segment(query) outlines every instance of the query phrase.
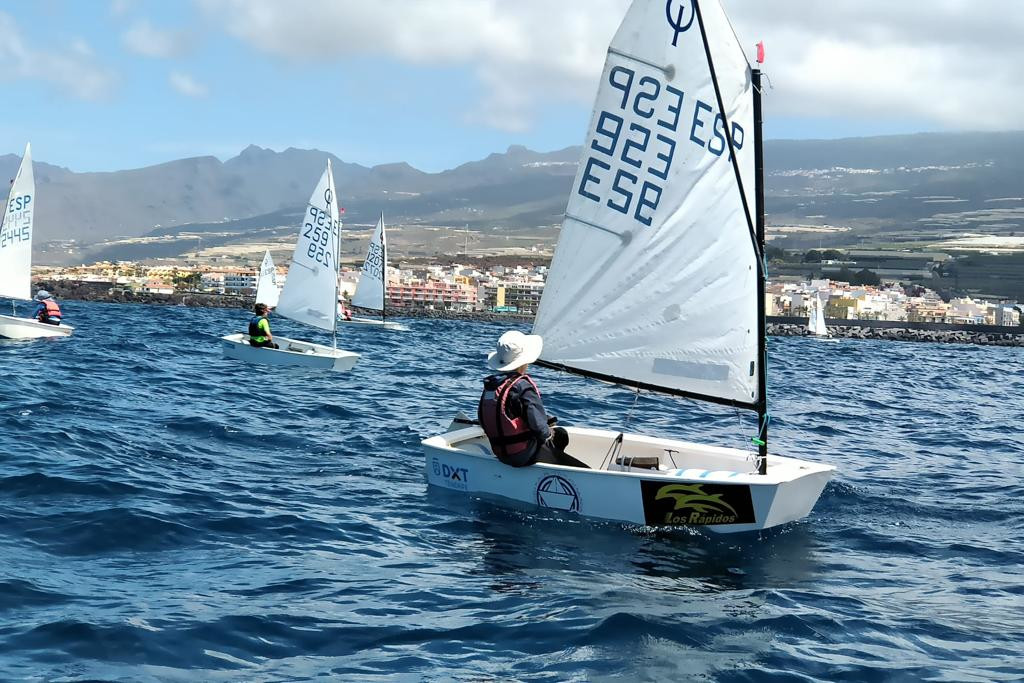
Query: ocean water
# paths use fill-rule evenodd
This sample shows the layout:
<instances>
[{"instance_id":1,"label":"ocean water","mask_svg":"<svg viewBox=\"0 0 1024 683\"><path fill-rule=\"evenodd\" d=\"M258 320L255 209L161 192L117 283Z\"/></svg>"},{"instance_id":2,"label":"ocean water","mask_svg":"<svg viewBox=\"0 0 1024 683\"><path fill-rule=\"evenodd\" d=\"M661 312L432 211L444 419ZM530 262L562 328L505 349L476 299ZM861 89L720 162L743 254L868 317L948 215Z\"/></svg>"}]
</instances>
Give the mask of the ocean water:
<instances>
[{"instance_id":1,"label":"ocean water","mask_svg":"<svg viewBox=\"0 0 1024 683\"><path fill-rule=\"evenodd\" d=\"M972 346L770 338L771 450L834 464L839 470L808 519L768 533L718 536L696 531L660 532L504 508L426 487L419 441L443 427L457 410L474 410L484 357L503 327L482 323L412 320L408 334L346 329L341 346L365 354L350 374L325 374L265 368L222 358L217 336L243 329L244 311L65 302L74 338L0 344L0 680L65 681L539 680L544 681L1022 680L1024 668L1024 350ZM744 447L755 428L752 418L737 411L648 395L538 369L548 409L566 423L631 429ZM308 339L327 338L276 319L275 332Z\"/></svg>"}]
</instances>

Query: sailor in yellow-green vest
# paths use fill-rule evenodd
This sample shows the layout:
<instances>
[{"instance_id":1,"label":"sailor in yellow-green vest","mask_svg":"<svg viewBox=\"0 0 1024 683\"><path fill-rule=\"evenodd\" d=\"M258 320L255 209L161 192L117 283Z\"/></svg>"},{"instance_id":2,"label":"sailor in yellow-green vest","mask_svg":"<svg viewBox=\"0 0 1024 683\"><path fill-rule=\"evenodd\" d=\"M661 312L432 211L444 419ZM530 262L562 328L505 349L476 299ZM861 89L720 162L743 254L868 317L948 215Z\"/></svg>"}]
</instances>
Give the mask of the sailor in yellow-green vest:
<instances>
[{"instance_id":1,"label":"sailor in yellow-green vest","mask_svg":"<svg viewBox=\"0 0 1024 683\"><path fill-rule=\"evenodd\" d=\"M255 315L250 319L248 327L249 342L251 346L278 349L278 345L273 342L273 337L270 328L269 321L267 317L268 309L267 305L262 303L256 303L254 307Z\"/></svg>"}]
</instances>

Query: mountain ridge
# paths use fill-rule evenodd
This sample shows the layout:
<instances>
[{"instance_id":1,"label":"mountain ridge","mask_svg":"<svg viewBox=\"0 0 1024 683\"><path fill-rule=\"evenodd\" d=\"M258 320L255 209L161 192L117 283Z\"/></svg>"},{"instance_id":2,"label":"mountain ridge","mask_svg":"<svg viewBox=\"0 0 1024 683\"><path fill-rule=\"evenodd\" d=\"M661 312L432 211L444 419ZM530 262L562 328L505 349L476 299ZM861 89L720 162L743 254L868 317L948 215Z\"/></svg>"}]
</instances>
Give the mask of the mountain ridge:
<instances>
[{"instance_id":1,"label":"mountain ridge","mask_svg":"<svg viewBox=\"0 0 1024 683\"><path fill-rule=\"evenodd\" d=\"M392 221L460 227L515 230L556 226L560 223L581 151L579 145L540 153L517 145L436 173L422 171L403 161L369 166L349 162L323 150L290 147L279 152L252 144L225 161L204 154L136 169L79 173L40 161L33 162L39 188L37 240L94 243L119 237L136 237L241 220L255 228L270 227L300 211L330 158L348 222L371 222L383 209ZM809 224L849 225L858 230L897 231L935 224L1005 230L1024 229L1023 209L1012 202L1000 205L1001 213L986 212L991 202L1024 197L1024 131L932 133L825 140L766 140L765 147L768 225ZM0 155L0 172L13 177L21 158L15 154ZM799 247L801 237L792 236L786 242Z\"/></svg>"}]
</instances>

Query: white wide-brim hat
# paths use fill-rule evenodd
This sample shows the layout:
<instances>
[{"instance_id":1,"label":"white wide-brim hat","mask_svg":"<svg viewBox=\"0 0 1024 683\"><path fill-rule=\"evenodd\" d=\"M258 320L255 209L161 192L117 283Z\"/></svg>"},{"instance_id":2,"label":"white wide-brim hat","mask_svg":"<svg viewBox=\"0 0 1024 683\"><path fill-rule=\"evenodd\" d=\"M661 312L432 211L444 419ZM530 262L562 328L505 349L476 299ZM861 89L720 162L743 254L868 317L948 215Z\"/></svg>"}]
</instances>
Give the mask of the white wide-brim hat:
<instances>
[{"instance_id":1,"label":"white wide-brim hat","mask_svg":"<svg viewBox=\"0 0 1024 683\"><path fill-rule=\"evenodd\" d=\"M42 301L49 298L52 296L48 291L44 290L38 290L35 296L35 300Z\"/></svg>"},{"instance_id":2,"label":"white wide-brim hat","mask_svg":"<svg viewBox=\"0 0 1024 683\"><path fill-rule=\"evenodd\" d=\"M510 331L501 335L496 346L496 351L489 353L487 360L489 367L501 372L506 372L534 362L540 357L544 341L540 335L527 335L517 331Z\"/></svg>"}]
</instances>

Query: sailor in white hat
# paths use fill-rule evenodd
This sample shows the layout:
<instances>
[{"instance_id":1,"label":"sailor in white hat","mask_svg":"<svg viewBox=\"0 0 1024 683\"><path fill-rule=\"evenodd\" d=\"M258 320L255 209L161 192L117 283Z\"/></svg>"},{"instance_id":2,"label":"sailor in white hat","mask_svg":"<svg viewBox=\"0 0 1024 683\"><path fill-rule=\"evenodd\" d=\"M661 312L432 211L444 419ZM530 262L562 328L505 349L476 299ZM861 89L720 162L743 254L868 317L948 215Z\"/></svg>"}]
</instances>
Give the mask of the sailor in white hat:
<instances>
[{"instance_id":1,"label":"sailor in white hat","mask_svg":"<svg viewBox=\"0 0 1024 683\"><path fill-rule=\"evenodd\" d=\"M538 335L527 335L517 331L510 331L501 335L497 343L496 350L488 355L487 364L499 373L485 378L477 415L497 458L507 465L518 467L531 465L537 462L578 466L586 466L563 452L569 441L567 431L559 427L551 428L556 420L546 415L537 385L527 373L528 366L539 358L543 347L543 339Z\"/></svg>"}]
</instances>

